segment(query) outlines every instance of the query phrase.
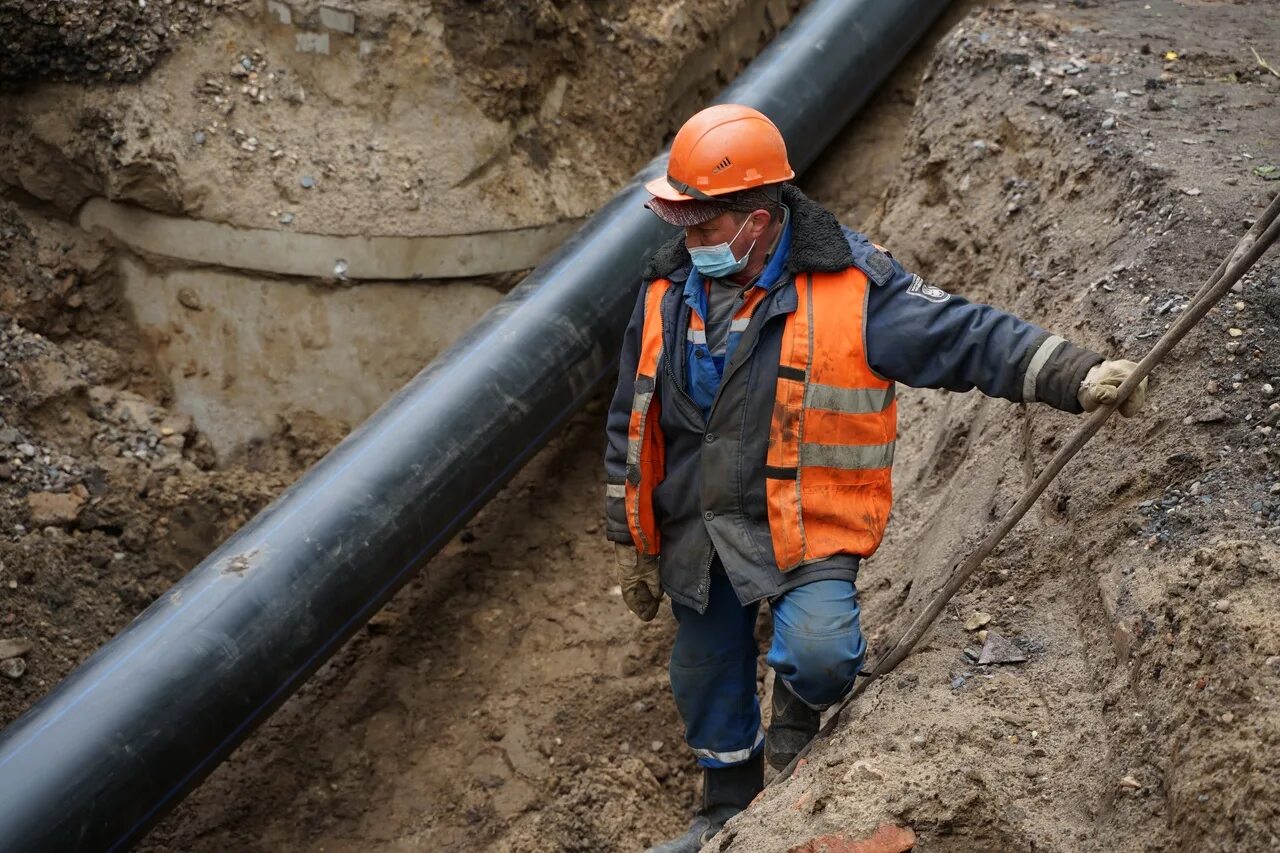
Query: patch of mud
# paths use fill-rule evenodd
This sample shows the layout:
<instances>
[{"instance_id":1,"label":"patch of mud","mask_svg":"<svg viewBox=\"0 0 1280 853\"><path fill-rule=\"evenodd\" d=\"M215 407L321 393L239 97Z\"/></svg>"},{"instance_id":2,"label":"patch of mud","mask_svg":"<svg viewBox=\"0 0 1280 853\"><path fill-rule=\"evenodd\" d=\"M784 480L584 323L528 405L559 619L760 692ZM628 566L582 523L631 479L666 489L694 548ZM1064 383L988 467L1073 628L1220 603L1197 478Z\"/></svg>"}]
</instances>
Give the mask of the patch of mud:
<instances>
[{"instance_id":1,"label":"patch of mud","mask_svg":"<svg viewBox=\"0 0 1280 853\"><path fill-rule=\"evenodd\" d=\"M1280 263L1273 251L1158 369L1143 416L1109 425L1071 465L938 621L915 655L856 702L842 725L793 779L770 790L714 847L721 850L786 851L839 831L861 838L883 822L913 826L920 850L1262 850L1276 847L1278 786L1273 758L1280 747L1280 618L1271 604L1280 592L1280 446L1276 444ZM947 289L997 304L1104 353L1140 358L1280 186L1267 180L1280 155L1273 129L1280 120L1280 82L1259 66L1247 47L1276 43L1280 22L1275 5L1154 2L1011 7L975 15L941 45L920 93L898 176L865 227L909 265ZM1065 414L967 395L904 390L894 523L884 546L859 577L874 661L934 594L948 570L1008 507L1079 422ZM977 666L963 653L982 644L965 625L978 612L991 616L985 629L1015 640L1029 661L1002 668ZM841 183L839 159L827 158L828 187L813 187L840 215L866 209L852 181Z\"/></svg>"}]
</instances>

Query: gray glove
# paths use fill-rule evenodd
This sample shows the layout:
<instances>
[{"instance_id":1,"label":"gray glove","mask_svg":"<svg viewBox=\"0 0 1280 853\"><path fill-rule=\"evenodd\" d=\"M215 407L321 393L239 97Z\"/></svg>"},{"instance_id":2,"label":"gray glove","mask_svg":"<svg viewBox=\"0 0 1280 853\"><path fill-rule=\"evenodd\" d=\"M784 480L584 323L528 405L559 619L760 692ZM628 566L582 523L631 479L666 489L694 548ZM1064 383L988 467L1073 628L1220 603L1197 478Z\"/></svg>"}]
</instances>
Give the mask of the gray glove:
<instances>
[{"instance_id":1,"label":"gray glove","mask_svg":"<svg viewBox=\"0 0 1280 853\"><path fill-rule=\"evenodd\" d=\"M645 622L652 620L656 613L663 594L660 581L658 557L641 555L631 544L614 543L617 572L623 598L629 609Z\"/></svg>"},{"instance_id":2,"label":"gray glove","mask_svg":"<svg viewBox=\"0 0 1280 853\"><path fill-rule=\"evenodd\" d=\"M1082 383L1078 392L1078 400L1086 412L1091 412L1104 405L1114 404L1117 398L1116 390L1134 372L1138 365L1132 361L1126 360L1103 361L1090 369ZM1145 377L1119 407L1120 414L1126 417L1131 417L1139 411L1145 402L1147 391L1147 378Z\"/></svg>"}]
</instances>

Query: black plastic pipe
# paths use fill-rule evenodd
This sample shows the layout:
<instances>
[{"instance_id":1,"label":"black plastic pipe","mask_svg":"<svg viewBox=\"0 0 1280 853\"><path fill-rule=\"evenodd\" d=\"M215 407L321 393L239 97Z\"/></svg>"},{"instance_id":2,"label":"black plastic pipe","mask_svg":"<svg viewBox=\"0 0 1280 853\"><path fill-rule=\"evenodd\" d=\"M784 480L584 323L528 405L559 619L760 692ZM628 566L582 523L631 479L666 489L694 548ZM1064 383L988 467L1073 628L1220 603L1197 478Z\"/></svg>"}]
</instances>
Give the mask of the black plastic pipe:
<instances>
[{"instance_id":1,"label":"black plastic pipe","mask_svg":"<svg viewBox=\"0 0 1280 853\"><path fill-rule=\"evenodd\" d=\"M666 156L656 158L581 230L465 335L264 511L186 576L0 736L0 847L7 851L93 851L127 849L201 781L439 549L525 463L616 368L616 356L647 255L671 232L645 209L642 181L662 173ZM947 0L819 0L807 8L719 99L757 106L778 124L797 170L810 164L945 7Z\"/></svg>"}]
</instances>

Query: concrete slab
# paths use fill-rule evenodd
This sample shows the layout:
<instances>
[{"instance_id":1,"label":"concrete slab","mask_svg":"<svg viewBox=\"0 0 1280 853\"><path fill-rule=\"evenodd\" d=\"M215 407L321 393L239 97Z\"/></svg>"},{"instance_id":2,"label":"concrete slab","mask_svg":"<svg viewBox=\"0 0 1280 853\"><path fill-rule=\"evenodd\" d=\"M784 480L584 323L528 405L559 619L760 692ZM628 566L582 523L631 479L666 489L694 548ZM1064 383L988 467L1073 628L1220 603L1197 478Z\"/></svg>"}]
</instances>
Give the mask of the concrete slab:
<instances>
[{"instance_id":1,"label":"concrete slab","mask_svg":"<svg viewBox=\"0 0 1280 853\"><path fill-rule=\"evenodd\" d=\"M354 11L336 6L330 5L321 5L319 11L319 18L321 25L329 29L349 35L354 35L356 26L356 19Z\"/></svg>"},{"instance_id":2,"label":"concrete slab","mask_svg":"<svg viewBox=\"0 0 1280 853\"><path fill-rule=\"evenodd\" d=\"M297 32L295 39L295 48L297 52L328 55L330 51L330 38L328 33Z\"/></svg>"}]
</instances>

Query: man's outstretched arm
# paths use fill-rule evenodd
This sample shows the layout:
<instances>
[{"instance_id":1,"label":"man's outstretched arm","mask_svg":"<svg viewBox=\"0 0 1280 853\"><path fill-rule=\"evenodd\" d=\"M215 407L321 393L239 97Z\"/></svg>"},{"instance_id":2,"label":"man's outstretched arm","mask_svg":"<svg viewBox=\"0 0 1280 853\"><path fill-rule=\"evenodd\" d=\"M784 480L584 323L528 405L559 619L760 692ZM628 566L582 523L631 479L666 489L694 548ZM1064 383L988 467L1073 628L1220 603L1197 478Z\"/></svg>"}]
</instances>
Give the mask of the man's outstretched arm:
<instances>
[{"instance_id":1,"label":"man's outstretched arm","mask_svg":"<svg viewBox=\"0 0 1280 853\"><path fill-rule=\"evenodd\" d=\"M987 395L1019 402L1040 402L1074 414L1114 399L1114 390L1132 370L1133 362L1113 361L999 309L975 303L932 286L891 259L891 269L880 276L881 284L873 284L868 298L866 339L870 366L881 376L910 386L966 391L977 388ZM1141 404L1146 386L1126 401L1122 414L1133 414ZM886 270L882 261L867 266Z\"/></svg>"}]
</instances>

